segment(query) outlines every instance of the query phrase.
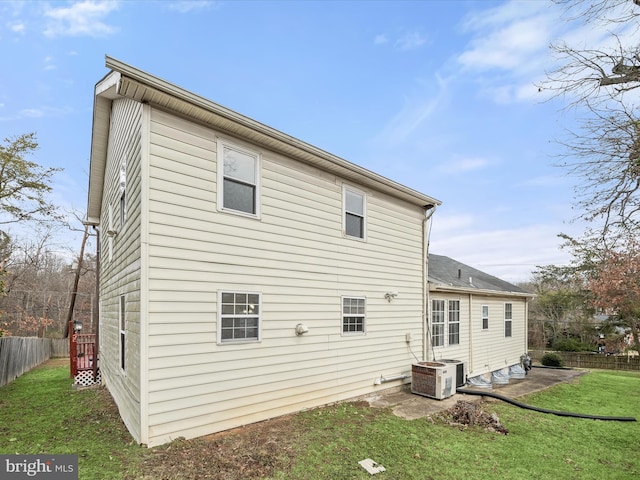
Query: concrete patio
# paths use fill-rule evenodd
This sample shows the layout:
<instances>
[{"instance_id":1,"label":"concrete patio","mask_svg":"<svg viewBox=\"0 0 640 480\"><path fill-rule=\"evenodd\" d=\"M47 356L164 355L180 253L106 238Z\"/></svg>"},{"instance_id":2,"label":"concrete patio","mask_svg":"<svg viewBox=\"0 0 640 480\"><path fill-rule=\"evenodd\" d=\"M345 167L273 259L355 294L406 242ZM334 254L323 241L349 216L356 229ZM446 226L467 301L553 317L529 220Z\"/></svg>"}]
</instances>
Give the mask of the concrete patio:
<instances>
[{"instance_id":1,"label":"concrete patio","mask_svg":"<svg viewBox=\"0 0 640 480\"><path fill-rule=\"evenodd\" d=\"M363 399L372 407L383 408L392 407L394 414L405 419L415 419L428 416L448 409L455 405L458 400L473 401L479 401L486 397L457 393L452 396L442 400L434 399L411 393L408 384L402 390L386 394L370 396ZM588 372L584 370L560 369L534 367L524 379L511 379L507 385L493 385L492 389L465 386L466 389L472 390L493 392L511 398L517 398L562 383L575 381L579 377ZM494 401L500 400L490 399Z\"/></svg>"}]
</instances>

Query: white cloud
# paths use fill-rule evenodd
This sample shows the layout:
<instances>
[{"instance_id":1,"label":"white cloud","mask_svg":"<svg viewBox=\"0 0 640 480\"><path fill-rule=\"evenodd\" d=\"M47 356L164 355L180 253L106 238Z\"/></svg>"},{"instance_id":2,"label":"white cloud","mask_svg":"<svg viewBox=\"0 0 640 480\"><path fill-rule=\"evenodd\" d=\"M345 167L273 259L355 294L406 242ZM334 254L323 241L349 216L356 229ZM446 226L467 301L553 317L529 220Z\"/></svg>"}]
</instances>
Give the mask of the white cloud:
<instances>
[{"instance_id":1,"label":"white cloud","mask_svg":"<svg viewBox=\"0 0 640 480\"><path fill-rule=\"evenodd\" d=\"M448 97L447 82L446 80L436 76L437 88L423 88L431 92L436 90L435 95L427 98L420 97L420 94L405 98L404 106L387 124L378 138L380 141L388 146L394 146L403 143L412 135L423 126L428 119L436 112L440 109Z\"/></svg>"},{"instance_id":2,"label":"white cloud","mask_svg":"<svg viewBox=\"0 0 640 480\"><path fill-rule=\"evenodd\" d=\"M474 30L475 36L471 41L469 48L458 57L458 61L466 68L482 71L494 69L520 72L537 71L541 59L546 58L556 19L548 13L539 13L532 17L514 19L508 16L507 20L511 23L496 24L492 21L489 28L478 28ZM479 25L484 25L481 21Z\"/></svg>"},{"instance_id":3,"label":"white cloud","mask_svg":"<svg viewBox=\"0 0 640 480\"><path fill-rule=\"evenodd\" d=\"M462 228L457 233L450 228L444 230L440 228L440 219L436 218L433 225L430 248L430 252L448 256L506 281L517 282L529 280L536 266L553 264L558 265L567 264L571 256L559 248L563 241L556 236L561 232L556 231L554 226L541 224L512 229L480 230L479 222L475 222L475 228Z\"/></svg>"},{"instance_id":4,"label":"white cloud","mask_svg":"<svg viewBox=\"0 0 640 480\"><path fill-rule=\"evenodd\" d=\"M43 69L46 70L53 70L57 68L57 67L54 63L54 57L48 56L44 58L44 65Z\"/></svg>"},{"instance_id":5,"label":"white cloud","mask_svg":"<svg viewBox=\"0 0 640 480\"><path fill-rule=\"evenodd\" d=\"M536 102L544 100L538 91L537 82L544 79L544 72L551 69L551 58L549 46L558 36L566 24L558 21L559 9L544 2L533 2L511 1L492 9L478 11L471 14L466 18L463 28L471 37L464 51L457 56L456 61L462 68L463 74L472 79L477 74L476 80L480 82L479 94L489 98L500 104L507 104L515 102Z\"/></svg>"},{"instance_id":6,"label":"white cloud","mask_svg":"<svg viewBox=\"0 0 640 480\"><path fill-rule=\"evenodd\" d=\"M44 34L50 37L65 36L84 36L82 35L97 37L106 36L115 32L117 28L104 22L104 19L113 11L118 9L119 1L107 1L85 0L80 2L75 3L68 7L47 7L45 14L48 20L47 28L45 29Z\"/></svg>"},{"instance_id":7,"label":"white cloud","mask_svg":"<svg viewBox=\"0 0 640 480\"><path fill-rule=\"evenodd\" d=\"M378 34L374 39L374 44L376 45L380 45L388 43L389 40L388 40L387 36L383 34Z\"/></svg>"},{"instance_id":8,"label":"white cloud","mask_svg":"<svg viewBox=\"0 0 640 480\"><path fill-rule=\"evenodd\" d=\"M488 160L483 158L463 158L448 162L439 166L438 171L442 173L451 174L465 173L468 172L483 169L492 163Z\"/></svg>"},{"instance_id":9,"label":"white cloud","mask_svg":"<svg viewBox=\"0 0 640 480\"><path fill-rule=\"evenodd\" d=\"M21 23L14 23L9 25L9 29L15 33L24 33L26 27L24 23L20 22Z\"/></svg>"},{"instance_id":10,"label":"white cloud","mask_svg":"<svg viewBox=\"0 0 640 480\"><path fill-rule=\"evenodd\" d=\"M381 45L391 43L394 48L403 51L413 50L419 48L427 43L427 38L422 34L417 31L414 30L410 31L406 31L398 36L394 36L396 40L391 40L387 34L379 34L374 37L374 45Z\"/></svg>"},{"instance_id":11,"label":"white cloud","mask_svg":"<svg viewBox=\"0 0 640 480\"><path fill-rule=\"evenodd\" d=\"M418 32L414 31L406 33L395 41L395 46L401 50L410 50L415 49L420 47L426 43L426 38Z\"/></svg>"},{"instance_id":12,"label":"white cloud","mask_svg":"<svg viewBox=\"0 0 640 480\"><path fill-rule=\"evenodd\" d=\"M185 0L183 1L177 1L171 2L168 6L169 9L181 13L188 13L193 11L197 11L207 9L214 7L218 7L219 3L215 1L199 0Z\"/></svg>"},{"instance_id":13,"label":"white cloud","mask_svg":"<svg viewBox=\"0 0 640 480\"><path fill-rule=\"evenodd\" d=\"M60 108L56 107L49 107L45 106L40 108L25 108L18 111L16 113L4 116L0 116L0 122L13 121L27 118L32 119L36 119L48 117L61 117L67 115L73 111L73 109L69 107L64 107Z\"/></svg>"}]
</instances>

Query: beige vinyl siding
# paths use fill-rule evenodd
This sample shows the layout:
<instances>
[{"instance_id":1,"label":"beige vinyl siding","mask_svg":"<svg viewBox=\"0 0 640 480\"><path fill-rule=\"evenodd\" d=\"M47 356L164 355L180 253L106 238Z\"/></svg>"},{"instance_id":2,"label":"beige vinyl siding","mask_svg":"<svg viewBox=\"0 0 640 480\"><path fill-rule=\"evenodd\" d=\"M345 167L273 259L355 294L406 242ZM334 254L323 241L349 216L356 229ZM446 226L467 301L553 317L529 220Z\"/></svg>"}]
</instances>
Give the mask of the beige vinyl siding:
<instances>
[{"instance_id":1,"label":"beige vinyl siding","mask_svg":"<svg viewBox=\"0 0 640 480\"><path fill-rule=\"evenodd\" d=\"M526 301L523 297L491 296L438 291L430 293L430 299L449 300L460 300L460 344L452 346L430 347L429 359L453 359L465 361L466 366L466 373L470 376L477 376L520 363L520 355L525 354L526 325L525 321ZM511 303L513 307L512 337L504 337L504 303ZM487 305L489 309L489 327L486 331L482 329L482 305ZM445 336L449 335L447 326L445 322Z\"/></svg>"},{"instance_id":2,"label":"beige vinyl siding","mask_svg":"<svg viewBox=\"0 0 640 480\"><path fill-rule=\"evenodd\" d=\"M110 260L103 257L101 268L101 288L100 367L102 375L121 413L122 418L137 441L141 440L140 410L140 353L138 347L140 343L140 226L141 204L140 198L141 122L141 104L127 99L113 101L111 120L109 147L106 166L101 231L102 250L106 251L111 242L113 256ZM119 333L119 297L126 294L126 309L127 313L126 334L125 373L120 370ZM120 168L123 158L126 162L126 193L127 215L125 225L120 225ZM105 216L109 204L113 212L112 227L117 233L114 237L107 234L109 220Z\"/></svg>"},{"instance_id":3,"label":"beige vinyl siding","mask_svg":"<svg viewBox=\"0 0 640 480\"><path fill-rule=\"evenodd\" d=\"M520 357L526 350L524 343L526 336L525 314L526 304L523 298L473 296L473 313L474 317L473 326L475 331L474 344L474 355L473 364L480 370L492 371L519 363ZM504 303L513 303L512 337L505 337L504 316ZM481 305L489 305L489 330L482 330L481 319Z\"/></svg>"},{"instance_id":4,"label":"beige vinyl siding","mask_svg":"<svg viewBox=\"0 0 640 480\"><path fill-rule=\"evenodd\" d=\"M348 239L342 235L342 179L263 149L240 143L261 153L261 220L217 211L216 159L216 131L152 108L148 215L149 219L149 339L149 445L158 444L182 435L188 438L375 391L374 382L376 377L407 372L415 359L405 341L406 332L412 335L411 349L418 356L422 350L422 209L367 189L367 242ZM256 291L262 294L262 340L257 344L217 344L217 291ZM341 296L366 297L366 335L341 336ZM295 324L303 322L310 332L299 337L294 334ZM390 303L383 298L387 291L399 291L398 297Z\"/></svg>"},{"instance_id":5,"label":"beige vinyl siding","mask_svg":"<svg viewBox=\"0 0 640 480\"><path fill-rule=\"evenodd\" d=\"M468 363L469 357L469 348L470 334L468 318L469 310L469 296L456 293L439 293L431 293L430 300L445 300L445 323L444 327L445 345L440 347L430 347L434 354L429 358L430 360L453 359L464 361ZM447 302L451 300L456 300L460 302L460 344L448 346L448 306ZM429 324L431 327L431 315L429 315ZM431 309L431 304L428 308Z\"/></svg>"}]
</instances>

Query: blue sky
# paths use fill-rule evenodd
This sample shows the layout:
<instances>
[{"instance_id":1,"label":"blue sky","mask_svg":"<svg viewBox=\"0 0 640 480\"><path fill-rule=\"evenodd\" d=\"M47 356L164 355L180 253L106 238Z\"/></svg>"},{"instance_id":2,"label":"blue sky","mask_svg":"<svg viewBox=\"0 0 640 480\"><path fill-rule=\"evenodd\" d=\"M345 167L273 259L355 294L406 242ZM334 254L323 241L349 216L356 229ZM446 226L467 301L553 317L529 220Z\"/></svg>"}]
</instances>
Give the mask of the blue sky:
<instances>
[{"instance_id":1,"label":"blue sky","mask_svg":"<svg viewBox=\"0 0 640 480\"><path fill-rule=\"evenodd\" d=\"M0 2L0 138L36 131L40 147L33 159L41 164L65 168L55 179L54 200L67 208L85 211L94 85L107 73L103 61L106 54L442 201L433 224L430 251L451 257L509 281L526 281L536 265L567 263L567 254L559 250L559 232L579 234L583 226L569 223L577 214L571 209L574 180L553 164L560 147L553 141L572 123L559 101L547 101L535 86L555 64L548 44L562 38L585 39L600 33L565 23L557 6L544 0L510 1L339 2L146 1ZM79 239L69 235L68 243L78 249Z\"/></svg>"}]
</instances>

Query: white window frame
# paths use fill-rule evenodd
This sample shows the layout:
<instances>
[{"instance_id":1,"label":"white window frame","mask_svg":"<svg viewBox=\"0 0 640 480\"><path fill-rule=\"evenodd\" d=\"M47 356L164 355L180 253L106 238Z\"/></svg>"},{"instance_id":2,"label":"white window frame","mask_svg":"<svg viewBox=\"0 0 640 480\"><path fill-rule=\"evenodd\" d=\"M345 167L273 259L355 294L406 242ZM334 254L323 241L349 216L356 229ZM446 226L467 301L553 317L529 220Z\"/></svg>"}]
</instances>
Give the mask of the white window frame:
<instances>
[{"instance_id":1,"label":"white window frame","mask_svg":"<svg viewBox=\"0 0 640 480\"><path fill-rule=\"evenodd\" d=\"M261 214L261 154L257 151L220 137L217 137L217 210L252 218L260 218ZM225 178L224 169L224 156L225 150L233 150L240 153L254 158L254 182L253 184L237 180L237 181L254 187L254 213L234 209L224 206L224 182ZM231 180L234 177L228 176Z\"/></svg>"},{"instance_id":2,"label":"white window frame","mask_svg":"<svg viewBox=\"0 0 640 480\"><path fill-rule=\"evenodd\" d=\"M342 336L352 336L365 335L367 331L366 310L367 312L366 301L366 297L345 295L341 297L341 325L340 327ZM355 300L358 302L362 302L362 312L352 312L354 311L345 312L345 300ZM360 320L361 326L360 330L345 331L345 326L351 325L353 323L345 323L345 321L352 322L351 319ZM360 307L356 304L356 308ZM359 324L355 324L356 328Z\"/></svg>"},{"instance_id":3,"label":"white window frame","mask_svg":"<svg viewBox=\"0 0 640 480\"><path fill-rule=\"evenodd\" d=\"M126 202L127 197L126 193L127 187L126 164L126 161L127 160L123 159L121 164L120 171L120 185L119 183L120 191L119 201L120 203L120 229L122 230L126 221L127 217L127 213Z\"/></svg>"},{"instance_id":4,"label":"white window frame","mask_svg":"<svg viewBox=\"0 0 640 480\"><path fill-rule=\"evenodd\" d=\"M262 339L262 293L255 291L244 291L230 289L226 290L218 290L217 300L218 304L217 325L217 345L227 345L253 343L259 343ZM225 320L231 318L235 320L246 319L257 319L257 337L223 339L223 324ZM257 313L223 313L223 298L226 294L241 295L255 295L258 297L257 308ZM240 303L236 303L235 297L233 303L224 303L228 305L240 306ZM242 328L234 325L231 330ZM247 305L250 303L247 297Z\"/></svg>"},{"instance_id":5,"label":"white window frame","mask_svg":"<svg viewBox=\"0 0 640 480\"><path fill-rule=\"evenodd\" d=\"M343 236L347 238L354 239L362 241L366 241L367 235L367 194L363 191L345 184L343 184L342 199L343 206L342 210ZM362 236L354 236L347 233L347 214L362 218ZM362 197L362 214L361 214L347 210L347 193L352 193Z\"/></svg>"},{"instance_id":6,"label":"white window frame","mask_svg":"<svg viewBox=\"0 0 640 480\"><path fill-rule=\"evenodd\" d=\"M113 258L113 236L110 232L114 232L113 223L113 207L111 203L108 203L108 217L107 222L108 220L107 237L107 262L111 262Z\"/></svg>"},{"instance_id":7,"label":"white window frame","mask_svg":"<svg viewBox=\"0 0 640 480\"><path fill-rule=\"evenodd\" d=\"M505 338L512 338L513 334L513 302L505 302L504 307L504 334Z\"/></svg>"},{"instance_id":8,"label":"white window frame","mask_svg":"<svg viewBox=\"0 0 640 480\"><path fill-rule=\"evenodd\" d=\"M485 331L489 329L489 305L486 305L486 304L481 306L481 328L484 332ZM485 309L486 311L486 316L485 313Z\"/></svg>"},{"instance_id":9,"label":"white window frame","mask_svg":"<svg viewBox=\"0 0 640 480\"><path fill-rule=\"evenodd\" d=\"M119 366L122 373L126 372L126 301L126 294L120 295L118 300L119 342L119 356L118 354L119 362Z\"/></svg>"},{"instance_id":10,"label":"white window frame","mask_svg":"<svg viewBox=\"0 0 640 480\"><path fill-rule=\"evenodd\" d=\"M431 344L433 348L445 347L445 338L446 340L445 332L446 322L445 318L447 313L447 304L445 299L431 299ZM435 303L442 304L442 308L435 309Z\"/></svg>"},{"instance_id":11,"label":"white window frame","mask_svg":"<svg viewBox=\"0 0 640 480\"><path fill-rule=\"evenodd\" d=\"M460 345L460 300L448 300L447 319L448 346L456 345ZM452 303L457 305L457 310L452 310ZM452 335L458 339L456 341L452 341ZM456 328L456 332L452 332L452 327Z\"/></svg>"}]
</instances>

